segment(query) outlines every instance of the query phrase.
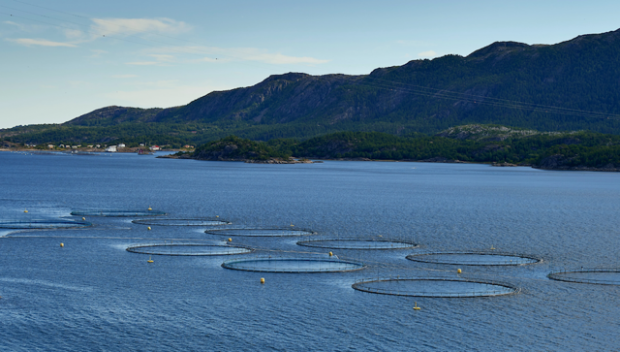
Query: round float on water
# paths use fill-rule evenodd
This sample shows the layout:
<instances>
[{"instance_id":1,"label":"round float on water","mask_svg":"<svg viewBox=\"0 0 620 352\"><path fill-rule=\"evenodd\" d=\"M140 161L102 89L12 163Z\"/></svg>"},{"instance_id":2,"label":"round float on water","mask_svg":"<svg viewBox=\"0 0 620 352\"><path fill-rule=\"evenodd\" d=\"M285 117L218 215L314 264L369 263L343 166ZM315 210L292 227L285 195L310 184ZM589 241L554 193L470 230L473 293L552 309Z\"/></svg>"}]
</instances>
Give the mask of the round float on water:
<instances>
[{"instance_id":1,"label":"round float on water","mask_svg":"<svg viewBox=\"0 0 620 352\"><path fill-rule=\"evenodd\" d=\"M42 229L79 228L88 227L92 226L92 223L84 221L77 221L65 219L34 219L30 220L0 220L0 228L7 229Z\"/></svg>"},{"instance_id":2,"label":"round float on water","mask_svg":"<svg viewBox=\"0 0 620 352\"><path fill-rule=\"evenodd\" d=\"M325 240L301 241L297 242L297 245L310 247L321 248L346 249L357 250L378 250L401 249L417 248L419 245L414 243L402 241L376 240L363 240L343 239L345 240L337 239L327 239Z\"/></svg>"},{"instance_id":3,"label":"round float on water","mask_svg":"<svg viewBox=\"0 0 620 352\"><path fill-rule=\"evenodd\" d=\"M128 252L153 255L186 256L207 256L230 255L251 253L253 249L248 247L225 245L203 244L157 244L155 245L144 245L134 246L126 248Z\"/></svg>"},{"instance_id":4,"label":"round float on water","mask_svg":"<svg viewBox=\"0 0 620 352\"><path fill-rule=\"evenodd\" d=\"M233 236L256 237L284 237L307 236L315 234L313 231L309 230L285 228L256 228L252 229L248 228L242 228L240 229L226 229L206 230L205 232L206 234L223 236Z\"/></svg>"},{"instance_id":5,"label":"round float on water","mask_svg":"<svg viewBox=\"0 0 620 352\"><path fill-rule=\"evenodd\" d=\"M421 253L410 254L406 258L413 261L436 264L455 265L488 266L499 266L522 265L540 263L542 259L527 255L509 253L474 251L468 251L456 252L443 252Z\"/></svg>"},{"instance_id":6,"label":"round float on water","mask_svg":"<svg viewBox=\"0 0 620 352\"><path fill-rule=\"evenodd\" d=\"M86 216L109 217L134 217L157 216L161 216L167 213L157 211L139 210L78 210L76 211L72 211L70 215L79 216Z\"/></svg>"},{"instance_id":7,"label":"round float on water","mask_svg":"<svg viewBox=\"0 0 620 352\"><path fill-rule=\"evenodd\" d=\"M378 294L413 297L450 298L485 297L507 295L517 293L519 289L509 284L483 280L471 279L425 278L389 278L387 279L378 279L359 282L352 285L354 289L365 292Z\"/></svg>"},{"instance_id":8,"label":"round float on water","mask_svg":"<svg viewBox=\"0 0 620 352\"><path fill-rule=\"evenodd\" d=\"M253 258L251 259L235 259L224 262L221 266L227 269L247 271L260 272L285 273L326 273L356 271L365 268L364 264L356 262L335 259L311 258Z\"/></svg>"},{"instance_id":9,"label":"round float on water","mask_svg":"<svg viewBox=\"0 0 620 352\"><path fill-rule=\"evenodd\" d=\"M555 280L569 282L590 284L613 285L620 285L620 269L616 268L610 269L585 269L570 271L563 271L553 272L547 275L549 278Z\"/></svg>"},{"instance_id":10,"label":"round float on water","mask_svg":"<svg viewBox=\"0 0 620 352\"><path fill-rule=\"evenodd\" d=\"M230 222L216 218L198 218L184 219L162 218L157 218L155 219L143 219L133 220L132 222L136 224L144 225L159 226L208 226L229 225L232 223Z\"/></svg>"}]
</instances>

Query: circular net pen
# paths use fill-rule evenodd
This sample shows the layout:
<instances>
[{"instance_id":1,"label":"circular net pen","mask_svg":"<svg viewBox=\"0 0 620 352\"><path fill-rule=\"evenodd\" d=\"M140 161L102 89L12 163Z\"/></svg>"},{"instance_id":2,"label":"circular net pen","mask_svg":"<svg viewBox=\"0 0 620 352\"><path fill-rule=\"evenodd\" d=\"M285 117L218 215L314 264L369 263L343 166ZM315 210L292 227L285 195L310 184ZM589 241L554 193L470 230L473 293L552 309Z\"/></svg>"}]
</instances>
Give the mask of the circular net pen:
<instances>
[{"instance_id":1,"label":"circular net pen","mask_svg":"<svg viewBox=\"0 0 620 352\"><path fill-rule=\"evenodd\" d=\"M316 258L253 258L249 259L235 259L224 262L221 266L227 269L256 272L285 273L330 273L355 271L364 269L365 265L361 263L336 259Z\"/></svg>"},{"instance_id":2,"label":"circular net pen","mask_svg":"<svg viewBox=\"0 0 620 352\"><path fill-rule=\"evenodd\" d=\"M616 268L604 268L600 269L584 269L569 271L559 271L548 274L548 278L559 281L590 284L611 285L620 285L620 269Z\"/></svg>"},{"instance_id":3,"label":"circular net pen","mask_svg":"<svg viewBox=\"0 0 620 352\"><path fill-rule=\"evenodd\" d=\"M222 229L206 230L205 233L211 235L226 236L257 237L294 237L314 235L316 233L310 230L285 228L237 228L233 229Z\"/></svg>"},{"instance_id":4,"label":"circular net pen","mask_svg":"<svg viewBox=\"0 0 620 352\"><path fill-rule=\"evenodd\" d=\"M360 291L377 294L411 297L444 298L463 298L500 296L514 294L520 291L518 288L510 284L491 281L472 279L422 278L387 278L383 279L373 279L359 282L352 285L352 288Z\"/></svg>"},{"instance_id":5,"label":"circular net pen","mask_svg":"<svg viewBox=\"0 0 620 352\"><path fill-rule=\"evenodd\" d=\"M454 265L485 266L514 266L540 263L543 260L529 255L510 253L475 251L455 251L453 252L437 252L419 253L409 254L406 258L412 261L435 264Z\"/></svg>"},{"instance_id":6,"label":"circular net pen","mask_svg":"<svg viewBox=\"0 0 620 352\"><path fill-rule=\"evenodd\" d=\"M212 226L229 225L232 223L227 221L216 218L197 218L185 219L163 218L157 218L153 219L143 219L133 220L132 223L143 225L156 226Z\"/></svg>"},{"instance_id":7,"label":"circular net pen","mask_svg":"<svg viewBox=\"0 0 620 352\"><path fill-rule=\"evenodd\" d=\"M154 245L144 245L132 246L125 249L128 251L134 253L153 255L184 256L213 256L230 255L245 254L253 252L252 248L241 246L206 244L156 244Z\"/></svg>"},{"instance_id":8,"label":"circular net pen","mask_svg":"<svg viewBox=\"0 0 620 352\"><path fill-rule=\"evenodd\" d=\"M78 210L76 211L72 211L70 215L79 216L83 216L106 217L137 217L156 216L161 216L167 214L164 212L148 210L84 210Z\"/></svg>"},{"instance_id":9,"label":"circular net pen","mask_svg":"<svg viewBox=\"0 0 620 352\"><path fill-rule=\"evenodd\" d=\"M409 249L419 247L419 245L411 242L382 240L365 240L343 239L326 239L324 240L300 241L296 245L318 248L340 249L361 250L381 250L404 249Z\"/></svg>"},{"instance_id":10,"label":"circular net pen","mask_svg":"<svg viewBox=\"0 0 620 352\"><path fill-rule=\"evenodd\" d=\"M30 220L0 220L0 229L56 229L81 228L89 227L93 226L92 223L84 221L78 221L62 219L34 219Z\"/></svg>"}]
</instances>

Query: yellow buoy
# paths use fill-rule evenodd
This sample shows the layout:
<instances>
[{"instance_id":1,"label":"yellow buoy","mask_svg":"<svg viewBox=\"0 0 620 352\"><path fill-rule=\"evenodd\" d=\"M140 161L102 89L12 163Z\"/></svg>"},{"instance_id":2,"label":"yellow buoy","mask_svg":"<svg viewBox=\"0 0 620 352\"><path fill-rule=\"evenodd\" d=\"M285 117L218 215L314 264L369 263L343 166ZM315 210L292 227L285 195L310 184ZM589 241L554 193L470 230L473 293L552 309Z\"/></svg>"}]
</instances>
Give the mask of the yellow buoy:
<instances>
[{"instance_id":1,"label":"yellow buoy","mask_svg":"<svg viewBox=\"0 0 620 352\"><path fill-rule=\"evenodd\" d=\"M149 206L148 211L152 211L152 208L150 207Z\"/></svg>"},{"instance_id":2,"label":"yellow buoy","mask_svg":"<svg viewBox=\"0 0 620 352\"><path fill-rule=\"evenodd\" d=\"M216 215L216 218L219 218L219 215Z\"/></svg>"},{"instance_id":3,"label":"yellow buoy","mask_svg":"<svg viewBox=\"0 0 620 352\"><path fill-rule=\"evenodd\" d=\"M82 217L82 220L85 221L85 217Z\"/></svg>"},{"instance_id":4,"label":"yellow buoy","mask_svg":"<svg viewBox=\"0 0 620 352\"><path fill-rule=\"evenodd\" d=\"M228 238L228 242L232 242L232 238Z\"/></svg>"},{"instance_id":5,"label":"yellow buoy","mask_svg":"<svg viewBox=\"0 0 620 352\"><path fill-rule=\"evenodd\" d=\"M24 210L24 213L28 213L28 210Z\"/></svg>"},{"instance_id":6,"label":"yellow buoy","mask_svg":"<svg viewBox=\"0 0 620 352\"><path fill-rule=\"evenodd\" d=\"M462 273L462 271L459 267L459 269L457 269L457 273L460 274Z\"/></svg>"},{"instance_id":7,"label":"yellow buoy","mask_svg":"<svg viewBox=\"0 0 620 352\"><path fill-rule=\"evenodd\" d=\"M151 230L151 227L147 227L148 230Z\"/></svg>"},{"instance_id":8,"label":"yellow buoy","mask_svg":"<svg viewBox=\"0 0 620 352\"><path fill-rule=\"evenodd\" d=\"M492 245L490 249L493 250L495 250L494 246Z\"/></svg>"},{"instance_id":9,"label":"yellow buoy","mask_svg":"<svg viewBox=\"0 0 620 352\"><path fill-rule=\"evenodd\" d=\"M151 259L151 256L149 256L149 260L146 262L151 263L155 262Z\"/></svg>"},{"instance_id":10,"label":"yellow buoy","mask_svg":"<svg viewBox=\"0 0 620 352\"><path fill-rule=\"evenodd\" d=\"M60 243L60 247L63 248L64 247L64 243Z\"/></svg>"},{"instance_id":11,"label":"yellow buoy","mask_svg":"<svg viewBox=\"0 0 620 352\"><path fill-rule=\"evenodd\" d=\"M417 306L417 302L414 302L414 305L413 310L421 310L421 307Z\"/></svg>"},{"instance_id":12,"label":"yellow buoy","mask_svg":"<svg viewBox=\"0 0 620 352\"><path fill-rule=\"evenodd\" d=\"M292 224L289 226L294 227L294 225Z\"/></svg>"},{"instance_id":13,"label":"yellow buoy","mask_svg":"<svg viewBox=\"0 0 620 352\"><path fill-rule=\"evenodd\" d=\"M261 284L264 284L265 283L265 279L263 278L261 278L260 281Z\"/></svg>"},{"instance_id":14,"label":"yellow buoy","mask_svg":"<svg viewBox=\"0 0 620 352\"><path fill-rule=\"evenodd\" d=\"M329 255L330 257L334 255L333 254L330 250Z\"/></svg>"}]
</instances>

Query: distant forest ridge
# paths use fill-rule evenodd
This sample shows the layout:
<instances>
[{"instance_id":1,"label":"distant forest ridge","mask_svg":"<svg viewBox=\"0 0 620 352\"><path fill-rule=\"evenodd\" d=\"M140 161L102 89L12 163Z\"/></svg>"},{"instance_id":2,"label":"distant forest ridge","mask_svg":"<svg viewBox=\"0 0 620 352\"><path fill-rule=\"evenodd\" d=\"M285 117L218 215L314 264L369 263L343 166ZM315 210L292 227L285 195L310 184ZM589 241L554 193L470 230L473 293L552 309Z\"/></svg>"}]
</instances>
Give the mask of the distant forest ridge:
<instances>
[{"instance_id":1,"label":"distant forest ridge","mask_svg":"<svg viewBox=\"0 0 620 352\"><path fill-rule=\"evenodd\" d=\"M529 130L514 130L499 126L470 125L451 129L437 136L420 136L412 138L405 138L387 134L372 132L339 132L302 141L286 139L276 139L265 142L258 142L231 136L200 146L192 153L179 153L178 157L206 160L223 160L256 161L273 159L288 160L293 156L312 159L397 160L435 162L474 162L493 163L499 166L527 165L546 169L620 171L620 136L612 135L603 135L590 132L556 133L540 133Z\"/></svg>"},{"instance_id":2,"label":"distant forest ridge","mask_svg":"<svg viewBox=\"0 0 620 352\"><path fill-rule=\"evenodd\" d=\"M151 142L161 144L201 144L234 134L242 138L264 141L279 138L296 138L301 140L341 131L362 132L381 132L404 137L418 134L433 135L454 126L473 124L495 124L542 131L574 131L581 130L620 135L620 30L599 34L583 35L568 41L552 45L530 45L513 42L497 42L476 51L467 56L448 55L430 60L413 60L404 65L377 69L366 75L354 76L338 74L316 76L300 73L292 73L271 76L254 86L210 93L183 106L161 109L143 109L113 106L96 110L59 125L43 125L23 126L0 131L0 138L18 143L79 142L102 143L114 141L126 143Z\"/></svg>"}]
</instances>

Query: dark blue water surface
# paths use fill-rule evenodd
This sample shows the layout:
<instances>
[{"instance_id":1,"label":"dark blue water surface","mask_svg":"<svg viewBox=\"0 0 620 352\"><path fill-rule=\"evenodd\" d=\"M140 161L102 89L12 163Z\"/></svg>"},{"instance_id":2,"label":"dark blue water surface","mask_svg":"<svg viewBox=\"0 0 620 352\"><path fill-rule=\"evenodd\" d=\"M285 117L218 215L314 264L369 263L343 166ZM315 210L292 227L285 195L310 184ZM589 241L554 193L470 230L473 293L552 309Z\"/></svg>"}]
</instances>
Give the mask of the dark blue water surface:
<instances>
[{"instance_id":1,"label":"dark blue water surface","mask_svg":"<svg viewBox=\"0 0 620 352\"><path fill-rule=\"evenodd\" d=\"M620 173L538 171L530 168L494 168L487 165L366 162L326 162L321 164L272 165L156 159L152 156L120 154L93 156L44 155L0 153L0 218L18 220L61 217L79 219L68 214L75 209L160 210L179 218L220 218L245 227L295 227L317 231L307 239L381 239L420 243L420 248L388 251L332 250L338 258L362 262L369 267L357 272L292 274L242 272L221 268L222 261L256 256L329 258L327 249L297 246L298 237L233 237L232 243L259 249L252 254L206 257L151 256L155 263L147 263L148 255L126 252L127 246L164 243L229 243L227 237L204 234L206 227L145 226L131 223L135 218L87 217L93 228L11 232L1 229L0 250L0 351L151 351L164 350L289 351L534 350L557 351L617 349L620 344L620 287L551 281L545 276L552 270L620 266ZM503 252L528 254L544 259L540 264L510 267L464 267L460 277L507 282L522 289L517 295L482 298L417 298L379 295L353 290L350 285L360 280L384 277L457 277L456 266L419 263L404 259L410 253L429 251L486 250L492 246ZM415 301L422 310L412 310Z\"/></svg>"}]
</instances>

